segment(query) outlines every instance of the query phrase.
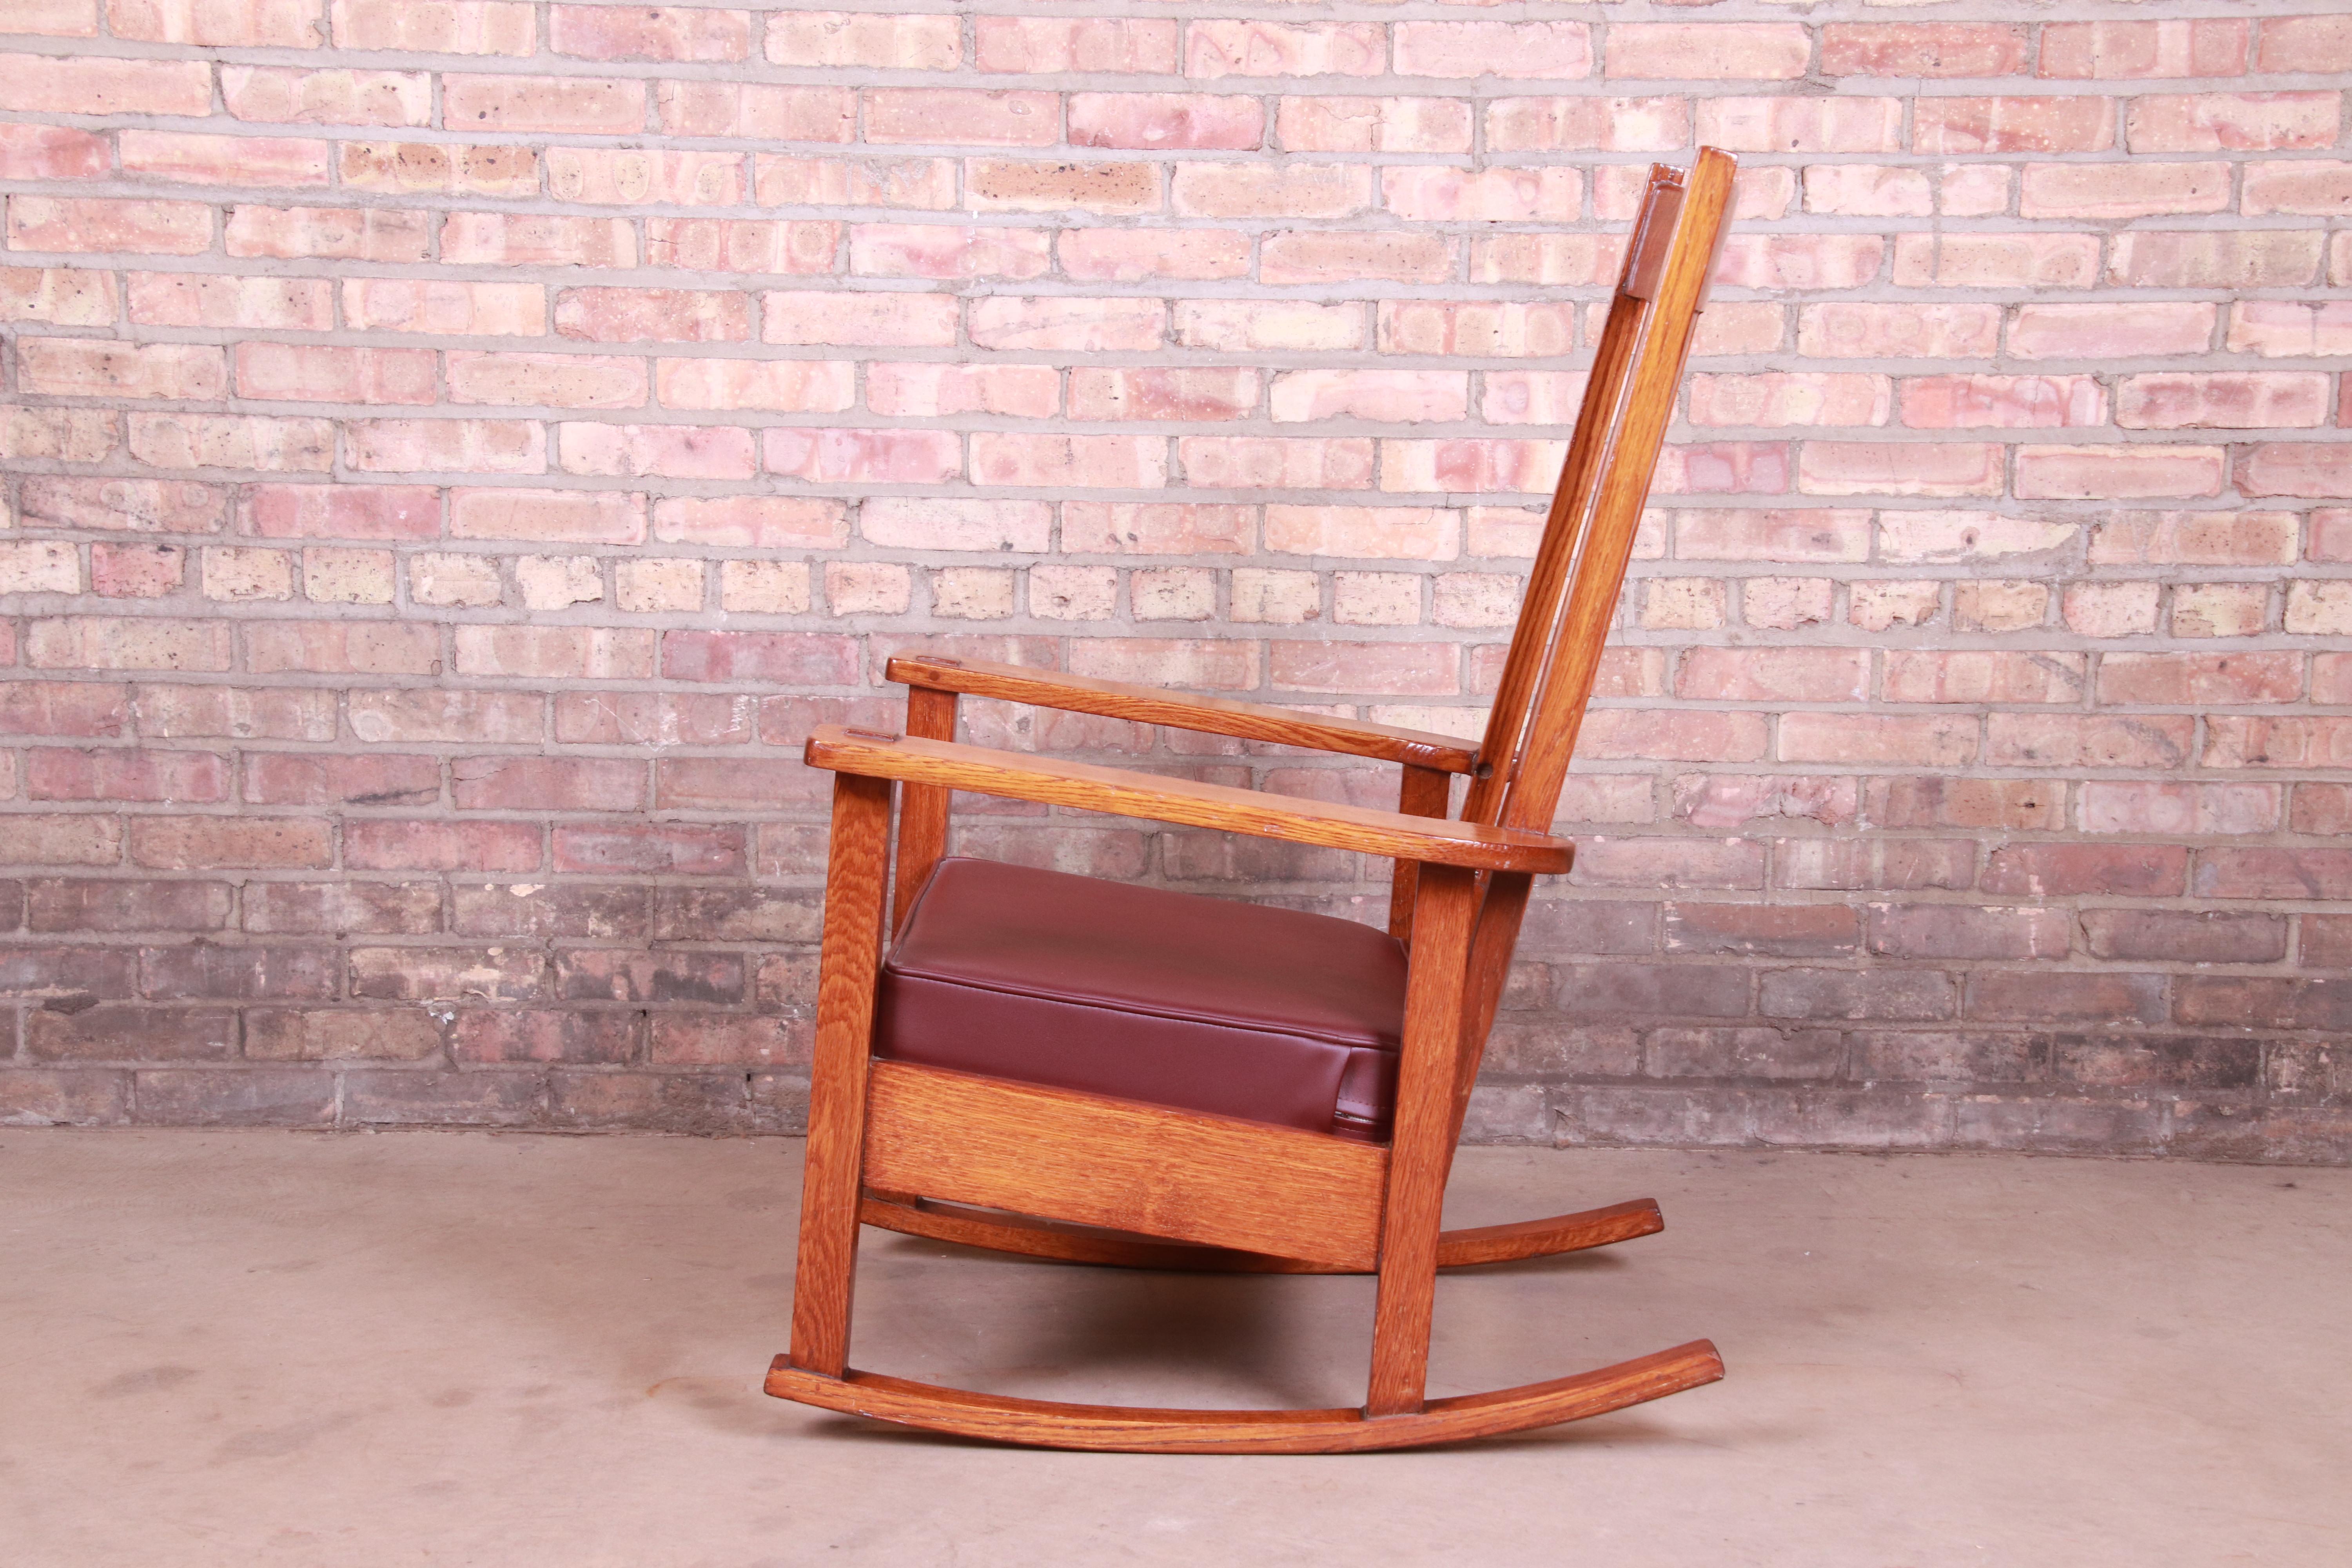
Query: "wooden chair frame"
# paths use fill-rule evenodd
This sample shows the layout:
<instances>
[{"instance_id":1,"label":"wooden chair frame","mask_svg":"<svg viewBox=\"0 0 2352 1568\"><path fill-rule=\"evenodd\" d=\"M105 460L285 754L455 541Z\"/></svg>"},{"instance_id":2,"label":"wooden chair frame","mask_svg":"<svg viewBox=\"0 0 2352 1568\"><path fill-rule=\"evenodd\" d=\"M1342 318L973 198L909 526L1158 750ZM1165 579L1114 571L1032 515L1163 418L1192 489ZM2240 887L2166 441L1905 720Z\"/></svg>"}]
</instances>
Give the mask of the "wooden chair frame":
<instances>
[{"instance_id":1,"label":"wooden chair frame","mask_svg":"<svg viewBox=\"0 0 2352 1568\"><path fill-rule=\"evenodd\" d=\"M1436 1270L1577 1250L1655 1232L1664 1223L1651 1200L1510 1225L1441 1233L1442 1195L1534 875L1566 872L1573 847L1549 832L1729 209L1734 160L1704 148L1689 174L1654 166L1486 730L1481 743L1272 707L936 657L895 658L886 675L910 687L906 736L824 726L807 742L806 761L835 773L811 1104L790 1351L773 1361L766 1391L803 1404L959 1434L1038 1446L1148 1451L1310 1452L1402 1447L1540 1426L1619 1408L1719 1379L1721 1360L1705 1340L1571 1377L1453 1399L1423 1396ZM1385 1144L874 1058L870 1048L887 904L903 919L944 852L952 790L1357 851L1394 860L1390 931L1408 945L1408 980L1394 1127ZM936 1387L850 1369L846 1356L859 1225L1070 1262L1275 1272L1377 1272L1369 1394L1360 1409L1225 1411L1073 1405ZM1403 771L1395 813L980 749L953 740L961 694L1398 763ZM1454 774L1470 779L1461 819L1445 816ZM895 896L890 874L894 784L898 795Z\"/></svg>"}]
</instances>

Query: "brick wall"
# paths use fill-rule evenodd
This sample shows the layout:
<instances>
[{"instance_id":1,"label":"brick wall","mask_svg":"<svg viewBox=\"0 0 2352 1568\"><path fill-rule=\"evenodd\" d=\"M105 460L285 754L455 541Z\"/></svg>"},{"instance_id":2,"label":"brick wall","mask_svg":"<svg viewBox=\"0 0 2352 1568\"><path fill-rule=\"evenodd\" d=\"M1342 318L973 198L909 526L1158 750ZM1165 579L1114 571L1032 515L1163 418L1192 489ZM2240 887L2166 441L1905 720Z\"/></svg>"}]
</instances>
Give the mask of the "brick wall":
<instances>
[{"instance_id":1,"label":"brick wall","mask_svg":"<svg viewBox=\"0 0 2352 1568\"><path fill-rule=\"evenodd\" d=\"M2344 98L2352 17L2143 5L1071 5L820 12L427 0L0 0L0 978L11 1001L0 1117L24 1121L780 1128L799 1114L825 784L795 760L811 721L891 722L882 658L917 645L1472 731L1491 680L1641 170L1707 141L1744 157L1742 205L1566 812L1584 858L1534 912L1479 1121L1489 1138L1980 1146L2323 1159L2352 1156L2352 226ZM1339 855L973 805L960 842L975 852L1378 916L1383 870ZM1389 779L1291 755L973 706L972 738L1297 791L1386 798Z\"/></svg>"}]
</instances>

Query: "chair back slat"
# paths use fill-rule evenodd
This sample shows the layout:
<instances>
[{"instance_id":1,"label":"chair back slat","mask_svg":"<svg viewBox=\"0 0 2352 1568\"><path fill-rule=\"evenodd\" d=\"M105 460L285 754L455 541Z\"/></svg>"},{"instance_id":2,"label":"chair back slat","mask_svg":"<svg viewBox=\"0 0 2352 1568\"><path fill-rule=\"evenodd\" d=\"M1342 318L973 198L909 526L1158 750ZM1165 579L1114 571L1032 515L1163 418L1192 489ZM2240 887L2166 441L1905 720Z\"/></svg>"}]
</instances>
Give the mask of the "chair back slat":
<instances>
[{"instance_id":1,"label":"chair back slat","mask_svg":"<svg viewBox=\"0 0 2352 1568\"><path fill-rule=\"evenodd\" d=\"M1464 816L1467 820L1549 831L1591 691L1706 289L1727 226L1735 159L1703 147L1689 174L1654 166L1538 552ZM1456 1139L1506 980L1530 887L1527 875L1497 874L1486 879L1472 943L1456 1066L1454 1127Z\"/></svg>"},{"instance_id":2,"label":"chair back slat","mask_svg":"<svg viewBox=\"0 0 2352 1568\"><path fill-rule=\"evenodd\" d=\"M1632 263L1664 250L1655 267L1629 265L1629 280L1648 289L1634 347L1580 539L1570 584L1499 817L1501 825L1549 831L1595 679L1682 376L1699 310L1727 220L1735 160L1714 149L1702 149L1681 190L1670 245L1635 244Z\"/></svg>"}]
</instances>

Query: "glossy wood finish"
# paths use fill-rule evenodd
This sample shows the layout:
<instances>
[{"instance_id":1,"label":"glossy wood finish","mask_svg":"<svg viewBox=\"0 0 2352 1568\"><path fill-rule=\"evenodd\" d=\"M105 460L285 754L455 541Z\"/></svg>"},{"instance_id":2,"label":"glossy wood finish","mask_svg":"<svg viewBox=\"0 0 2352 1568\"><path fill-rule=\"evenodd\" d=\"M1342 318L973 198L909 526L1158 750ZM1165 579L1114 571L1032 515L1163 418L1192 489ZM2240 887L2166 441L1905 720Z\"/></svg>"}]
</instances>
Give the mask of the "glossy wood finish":
<instances>
[{"instance_id":1,"label":"glossy wood finish","mask_svg":"<svg viewBox=\"0 0 2352 1568\"><path fill-rule=\"evenodd\" d=\"M1401 815L1444 819L1449 805L1451 777L1443 772L1409 765L1403 768L1398 809ZM1400 857L1393 864L1389 926L1391 935L1410 945L1419 862Z\"/></svg>"},{"instance_id":2,"label":"glossy wood finish","mask_svg":"<svg viewBox=\"0 0 2352 1568\"><path fill-rule=\"evenodd\" d=\"M1420 1408L1423 1395L1433 1298L1440 1217L1451 1156L1453 1089L1469 943L1477 894L1475 874L1459 867L1423 865L1420 873L1414 914L1388 1184L1381 1226L1371 1371L1365 1413L1374 1416L1403 1415Z\"/></svg>"},{"instance_id":3,"label":"glossy wood finish","mask_svg":"<svg viewBox=\"0 0 2352 1568\"><path fill-rule=\"evenodd\" d=\"M1486 869L1560 873L1572 864L1573 845L1550 836L1400 814L948 742L892 737L836 726L820 726L812 731L803 754L811 767L950 788L1337 848Z\"/></svg>"},{"instance_id":4,"label":"glossy wood finish","mask_svg":"<svg viewBox=\"0 0 2352 1568\"><path fill-rule=\"evenodd\" d=\"M1420 1447L1541 1427L1613 1411L1717 1381L1724 1374L1721 1361L1711 1342L1699 1341L1580 1374L1490 1393L1436 1400L1410 1414L1377 1417L1345 1408L1281 1411L1160 1409L1065 1404L976 1394L855 1371L840 1380L812 1373L780 1356L766 1377L766 1393L819 1407L971 1437L1037 1447L1152 1453L1340 1453Z\"/></svg>"},{"instance_id":5,"label":"glossy wood finish","mask_svg":"<svg viewBox=\"0 0 2352 1568\"><path fill-rule=\"evenodd\" d=\"M1567 870L1571 850L1548 831L1596 672L1728 209L1733 160L1704 149L1689 174L1653 169L1483 742L1475 752L1448 738L1010 667L910 657L890 661L888 676L911 686L908 739L826 726L811 735L807 761L841 773L828 899L813 1133L793 1352L771 1368L769 1392L812 1405L1003 1442L1143 1451L1315 1452L1416 1446L1572 1420L1716 1380L1722 1363L1704 1341L1576 1377L1460 1399L1424 1398L1436 1272L1604 1245L1661 1229L1656 1205L1644 1199L1575 1215L1441 1233L1443 1192L1535 875ZM1381 855L1396 860L1389 929L1408 945L1409 972L1393 1133L1389 1146L893 1062L851 1061L871 1013L883 862L872 802L902 785L897 907L902 916L945 847L948 792L955 789ZM1371 1363L1363 1409L1258 1412L1122 1409L1001 1398L846 1371L849 1290L858 1219L893 1229L1065 1261L1263 1272L1377 1271ZM958 745L951 739L961 693L1397 762L1404 766L1397 813L1382 812ZM1461 821L1445 820L1452 773L1471 774Z\"/></svg>"},{"instance_id":6,"label":"glossy wood finish","mask_svg":"<svg viewBox=\"0 0 2352 1568\"><path fill-rule=\"evenodd\" d=\"M946 849L951 791L936 784L907 784L901 789L892 929L902 927L917 899ZM905 732L910 736L947 742L955 741L959 699L954 692L919 688L909 690Z\"/></svg>"},{"instance_id":7,"label":"glossy wood finish","mask_svg":"<svg viewBox=\"0 0 2352 1568\"><path fill-rule=\"evenodd\" d=\"M913 686L1127 720L1161 726L1400 763L1452 773L1468 773L1475 766L1476 748L1454 737L1299 711L1273 705L1189 694L1020 667L922 656L902 656L887 661L886 679Z\"/></svg>"},{"instance_id":8,"label":"glossy wood finish","mask_svg":"<svg viewBox=\"0 0 2352 1568\"><path fill-rule=\"evenodd\" d=\"M1029 1208L1055 1218L1159 1237L1291 1257L1349 1269L1370 1268L1377 1258L1390 1152L1381 1146L1298 1130L884 1059L872 1064L864 1161L866 1184L995 1208Z\"/></svg>"},{"instance_id":9,"label":"glossy wood finish","mask_svg":"<svg viewBox=\"0 0 2352 1568\"><path fill-rule=\"evenodd\" d=\"M811 1099L797 1251L791 1353L796 1365L835 1376L845 1366L856 1249L866 1088L876 984L880 953L890 796L887 783L845 773L835 776L818 988Z\"/></svg>"},{"instance_id":10,"label":"glossy wood finish","mask_svg":"<svg viewBox=\"0 0 2352 1568\"><path fill-rule=\"evenodd\" d=\"M868 1190L860 1212L863 1224L904 1234L1065 1263L1177 1271L1306 1274L1357 1273L1364 1270L1233 1249L1160 1241L1123 1232ZM1438 1269L1482 1266L1600 1247L1661 1232L1664 1222L1655 1201L1645 1197L1579 1213L1440 1233L1437 1249Z\"/></svg>"}]
</instances>

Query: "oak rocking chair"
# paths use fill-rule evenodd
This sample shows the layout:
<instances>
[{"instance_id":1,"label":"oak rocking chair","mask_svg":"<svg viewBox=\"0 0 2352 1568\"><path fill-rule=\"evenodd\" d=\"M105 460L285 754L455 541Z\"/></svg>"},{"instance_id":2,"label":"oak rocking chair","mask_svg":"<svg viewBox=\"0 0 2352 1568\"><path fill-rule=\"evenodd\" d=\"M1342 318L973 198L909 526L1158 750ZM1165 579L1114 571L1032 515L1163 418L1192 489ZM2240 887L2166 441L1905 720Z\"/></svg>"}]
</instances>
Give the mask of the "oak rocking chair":
<instances>
[{"instance_id":1,"label":"oak rocking chair","mask_svg":"<svg viewBox=\"0 0 2352 1568\"><path fill-rule=\"evenodd\" d=\"M1568 871L1573 846L1549 833L1728 210L1735 160L1704 148L1690 172L1653 168L1483 741L1475 748L1446 736L1021 668L917 656L891 659L887 677L910 688L906 737L826 726L808 740L806 761L835 774L810 1118L790 1351L773 1361L767 1393L828 1409L982 1438L1086 1450L1314 1452L1408 1447L1554 1425L1715 1382L1722 1363L1704 1340L1578 1375L1463 1397L1423 1398L1436 1269L1573 1251L1657 1231L1663 1221L1650 1200L1517 1224L1442 1233L1441 1198L1534 876ZM988 1395L855 1371L845 1362L859 1225L1066 1261L1156 1268L1378 1274L1369 1393L1362 1408L1239 1411L1080 1405ZM1364 852L1396 863L1388 931L1328 917L944 856L952 790ZM1396 814L1034 757L955 742L961 693L1396 763L1404 775ZM885 957L894 783L898 785L895 888ZM1469 777L1461 817L1446 819L1453 774Z\"/></svg>"}]
</instances>

